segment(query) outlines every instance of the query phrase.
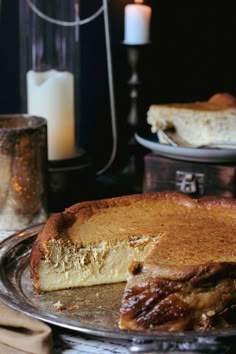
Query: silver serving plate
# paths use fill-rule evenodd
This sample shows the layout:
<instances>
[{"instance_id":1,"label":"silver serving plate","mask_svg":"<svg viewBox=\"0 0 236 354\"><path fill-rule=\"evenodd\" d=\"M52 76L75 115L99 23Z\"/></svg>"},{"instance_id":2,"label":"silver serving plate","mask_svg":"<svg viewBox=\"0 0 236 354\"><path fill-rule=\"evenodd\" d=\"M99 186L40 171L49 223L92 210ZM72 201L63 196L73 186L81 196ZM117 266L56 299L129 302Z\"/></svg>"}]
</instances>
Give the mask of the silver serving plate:
<instances>
[{"instance_id":1,"label":"silver serving plate","mask_svg":"<svg viewBox=\"0 0 236 354\"><path fill-rule=\"evenodd\" d=\"M32 287L29 268L29 262L32 245L43 224L40 224L16 233L5 240L0 245L0 294L2 302L14 309L24 313L32 317L73 332L101 338L113 339L126 341L129 352L134 353L183 352L194 352L223 353L227 351L231 342L236 334L236 328L203 332L201 333L192 331L178 332L131 331L119 329L118 324L120 303L125 284L123 283L57 291L50 292L42 294L37 294ZM61 308L59 311L56 305L61 304Z\"/></svg>"}]
</instances>

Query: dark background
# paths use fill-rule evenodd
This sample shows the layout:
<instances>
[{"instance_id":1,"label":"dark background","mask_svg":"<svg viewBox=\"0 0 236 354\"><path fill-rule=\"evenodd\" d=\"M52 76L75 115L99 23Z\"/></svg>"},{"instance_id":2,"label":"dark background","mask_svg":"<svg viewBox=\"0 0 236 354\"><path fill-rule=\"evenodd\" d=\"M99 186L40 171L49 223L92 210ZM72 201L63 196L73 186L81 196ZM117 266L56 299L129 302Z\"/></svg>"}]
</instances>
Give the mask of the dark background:
<instances>
[{"instance_id":1,"label":"dark background","mask_svg":"<svg viewBox=\"0 0 236 354\"><path fill-rule=\"evenodd\" d=\"M150 104L156 103L179 102L187 102L207 99L216 92L228 92L236 95L236 23L233 2L197 1L183 1L151 0L145 2L152 6L151 38L151 44L141 49L141 57L139 65L139 75L142 82L139 92L140 114L145 129L146 112ZM83 147L91 154L97 169L101 168L108 160L111 152L112 140L105 49L103 16L101 16L88 26L81 26L81 115L80 119L81 133L79 138ZM0 113L14 113L22 111L20 73L20 51L21 47L19 41L19 4L25 0L2 0L2 4L0 24L0 76L1 80L0 93ZM124 8L126 4L133 1L119 0L110 0L109 4L111 35L111 40L118 135L118 153L114 164L115 168L121 168L125 162L127 150L127 143L130 133L127 127L127 118L130 103L128 82L130 75L130 70L127 58L127 49L123 44ZM84 18L98 9L102 5L102 0L80 0L81 18Z\"/></svg>"}]
</instances>

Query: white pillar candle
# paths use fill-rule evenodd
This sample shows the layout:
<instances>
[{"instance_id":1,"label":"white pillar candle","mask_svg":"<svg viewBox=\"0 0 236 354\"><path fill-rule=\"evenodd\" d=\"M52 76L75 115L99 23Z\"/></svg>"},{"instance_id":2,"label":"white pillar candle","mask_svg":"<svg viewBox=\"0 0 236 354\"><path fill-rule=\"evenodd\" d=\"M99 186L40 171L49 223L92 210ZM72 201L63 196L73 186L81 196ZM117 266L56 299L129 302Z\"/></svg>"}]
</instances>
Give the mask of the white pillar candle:
<instances>
[{"instance_id":1,"label":"white pillar candle","mask_svg":"<svg viewBox=\"0 0 236 354\"><path fill-rule=\"evenodd\" d=\"M72 74L66 71L62 72L54 70L50 70L45 72L37 72L30 70L27 74L27 95L28 113L32 115L37 115L47 119L48 139L48 160L57 160L71 158L75 156L76 147L75 146L75 134L74 111L74 78Z\"/></svg>"},{"instance_id":2,"label":"white pillar candle","mask_svg":"<svg viewBox=\"0 0 236 354\"><path fill-rule=\"evenodd\" d=\"M125 20L124 43L126 44L137 45L146 44L149 42L151 13L151 7L146 5L138 4L130 4L125 6Z\"/></svg>"}]
</instances>

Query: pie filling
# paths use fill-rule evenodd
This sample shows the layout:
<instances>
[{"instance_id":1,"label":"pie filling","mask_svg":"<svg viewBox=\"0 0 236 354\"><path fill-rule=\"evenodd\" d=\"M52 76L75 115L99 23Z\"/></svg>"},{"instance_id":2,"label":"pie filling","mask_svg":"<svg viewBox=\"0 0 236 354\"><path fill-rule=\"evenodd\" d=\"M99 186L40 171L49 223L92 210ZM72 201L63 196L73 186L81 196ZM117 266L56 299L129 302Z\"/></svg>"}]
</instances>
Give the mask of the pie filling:
<instances>
[{"instance_id":1,"label":"pie filling","mask_svg":"<svg viewBox=\"0 0 236 354\"><path fill-rule=\"evenodd\" d=\"M95 245L89 245L82 247L75 244L69 241L65 243L60 240L50 240L47 246L47 254L41 262L39 269L39 287L41 291L49 291L84 286L88 286L100 284L106 284L126 281L128 265L131 259L139 260L143 259L157 241L158 236L148 237L143 235L132 237L129 241L125 240L109 243L105 241L99 243Z\"/></svg>"}]
</instances>

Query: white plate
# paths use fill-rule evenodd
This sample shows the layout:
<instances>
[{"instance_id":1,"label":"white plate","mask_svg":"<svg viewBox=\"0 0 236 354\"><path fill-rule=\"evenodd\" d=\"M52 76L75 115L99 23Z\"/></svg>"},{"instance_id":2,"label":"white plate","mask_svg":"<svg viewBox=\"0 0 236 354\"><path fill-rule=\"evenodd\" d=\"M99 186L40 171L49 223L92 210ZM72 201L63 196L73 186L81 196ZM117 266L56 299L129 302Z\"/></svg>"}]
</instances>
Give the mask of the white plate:
<instances>
[{"instance_id":1,"label":"white plate","mask_svg":"<svg viewBox=\"0 0 236 354\"><path fill-rule=\"evenodd\" d=\"M212 162L210 163L216 162L227 163L236 161L236 149L232 149L200 148L178 147L173 147L175 146L161 144L158 142L157 135L153 134L148 136L142 136L135 132L135 138L138 143L143 146L150 150L159 155L176 159L181 160L189 161L208 162Z\"/></svg>"}]
</instances>

